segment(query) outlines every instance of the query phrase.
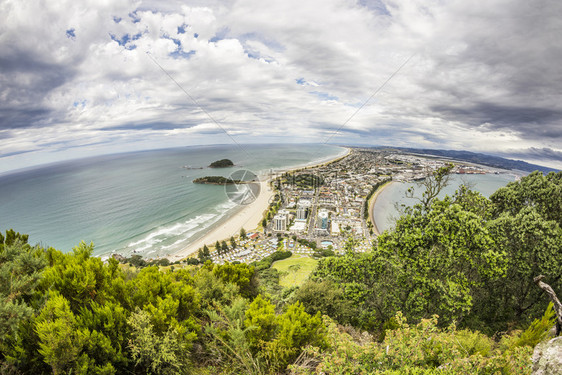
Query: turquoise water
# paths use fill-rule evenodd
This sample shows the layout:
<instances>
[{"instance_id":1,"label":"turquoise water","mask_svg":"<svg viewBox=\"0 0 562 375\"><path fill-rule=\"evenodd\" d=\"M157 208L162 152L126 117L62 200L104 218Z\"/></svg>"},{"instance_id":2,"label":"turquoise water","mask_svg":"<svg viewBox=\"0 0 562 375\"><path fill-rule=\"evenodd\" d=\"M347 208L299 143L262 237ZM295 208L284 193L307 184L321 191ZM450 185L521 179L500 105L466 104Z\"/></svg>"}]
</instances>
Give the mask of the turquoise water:
<instances>
[{"instance_id":1,"label":"turquoise water","mask_svg":"<svg viewBox=\"0 0 562 375\"><path fill-rule=\"evenodd\" d=\"M411 206L420 202L412 198L406 198L405 194L408 189L413 186L415 190L415 196L420 197L423 192L423 188L415 183L402 183L394 182L383 190L378 196L373 208L374 212L374 220L380 232L392 228L400 215L395 204L402 205ZM451 195L458 189L461 184L467 184L471 189L479 192L484 196L488 197L499 188L502 187L515 180L516 175L507 173L498 174L452 175L448 186L444 188L440 196Z\"/></svg>"},{"instance_id":2,"label":"turquoise water","mask_svg":"<svg viewBox=\"0 0 562 375\"><path fill-rule=\"evenodd\" d=\"M11 228L30 235L29 242L54 247L65 252L69 251L81 241L94 242L96 256L116 252L129 255L134 252L148 257L165 256L179 250L199 238L210 229L237 211L239 207L228 199L223 186L192 184L194 178L210 175L228 176L237 169L248 169L263 177L272 169L289 168L327 159L345 153L341 147L297 144L287 145L200 146L112 155L70 161L0 176L0 231ZM230 158L236 167L220 169L206 168L212 162L224 158ZM185 166L205 168L201 169L186 169Z\"/></svg>"}]
</instances>

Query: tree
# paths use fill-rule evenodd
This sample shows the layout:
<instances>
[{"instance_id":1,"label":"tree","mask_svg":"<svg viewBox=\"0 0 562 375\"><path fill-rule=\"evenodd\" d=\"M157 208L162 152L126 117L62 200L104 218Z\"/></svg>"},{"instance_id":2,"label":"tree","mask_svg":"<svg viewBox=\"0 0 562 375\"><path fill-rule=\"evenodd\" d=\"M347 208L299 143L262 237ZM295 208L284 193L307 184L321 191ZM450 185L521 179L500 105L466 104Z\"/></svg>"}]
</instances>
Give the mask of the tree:
<instances>
[{"instance_id":1,"label":"tree","mask_svg":"<svg viewBox=\"0 0 562 375\"><path fill-rule=\"evenodd\" d=\"M222 241L222 243L221 248L223 253L227 253L229 249L227 244L226 241Z\"/></svg>"},{"instance_id":2,"label":"tree","mask_svg":"<svg viewBox=\"0 0 562 375\"><path fill-rule=\"evenodd\" d=\"M218 240L217 240L215 244L215 249L218 255L222 254L221 253L221 246Z\"/></svg>"},{"instance_id":3,"label":"tree","mask_svg":"<svg viewBox=\"0 0 562 375\"><path fill-rule=\"evenodd\" d=\"M244 228L241 228L240 231L240 237L242 240L246 240L247 238L247 234Z\"/></svg>"},{"instance_id":4,"label":"tree","mask_svg":"<svg viewBox=\"0 0 562 375\"><path fill-rule=\"evenodd\" d=\"M33 309L29 303L38 286L42 271L47 265L43 249L27 245L27 235L21 235L12 230L8 230L5 239L0 232L0 349L3 349L3 344L9 336L14 336L20 323L30 318L33 313Z\"/></svg>"},{"instance_id":5,"label":"tree","mask_svg":"<svg viewBox=\"0 0 562 375\"><path fill-rule=\"evenodd\" d=\"M231 248L234 249L238 246L237 245L233 236L231 236L230 240Z\"/></svg>"},{"instance_id":6,"label":"tree","mask_svg":"<svg viewBox=\"0 0 562 375\"><path fill-rule=\"evenodd\" d=\"M480 287L484 282L506 274L506 252L493 248L493 239L480 217L473 213L464 210L449 199L434 201L429 212L420 207L411 214L404 216L398 220L395 231L385 233L379 237L378 248L375 252L388 264L387 269L391 272L387 276L395 286L389 288L390 294L394 294L399 303L398 309L403 311L407 316L416 320L429 317L433 314L441 315L443 322L458 321L469 314L473 305L472 295L475 289Z\"/></svg>"},{"instance_id":7,"label":"tree","mask_svg":"<svg viewBox=\"0 0 562 375\"><path fill-rule=\"evenodd\" d=\"M505 253L507 262L506 277L491 281L475 301L477 302L474 309L475 326L482 320L492 325L494 330L505 330L508 325L526 325L546 308L546 301L541 298L542 291L535 287L533 278L540 274L548 278L555 290L562 290L562 236L560 208L562 205L562 173L550 173L546 176L539 172L534 172L521 179L497 190L490 198L487 219L487 227L494 240L496 251ZM475 204L471 202L472 207L484 207L481 203Z\"/></svg>"},{"instance_id":8,"label":"tree","mask_svg":"<svg viewBox=\"0 0 562 375\"><path fill-rule=\"evenodd\" d=\"M39 352L47 364L51 366L54 375L70 372L77 367L77 362L88 337L87 333L79 329L75 315L71 312L69 303L61 294L54 293L48 301L38 318L36 324L36 330L40 339L39 348Z\"/></svg>"},{"instance_id":9,"label":"tree","mask_svg":"<svg viewBox=\"0 0 562 375\"><path fill-rule=\"evenodd\" d=\"M189 367L188 356L189 350L193 336L185 336L183 331L180 326L171 326L163 333L159 335L151 321L151 317L148 312L142 310L138 310L129 317L127 322L131 329L131 338L128 345L133 360L136 368L147 374L184 374L188 372Z\"/></svg>"},{"instance_id":10,"label":"tree","mask_svg":"<svg viewBox=\"0 0 562 375\"><path fill-rule=\"evenodd\" d=\"M414 197L414 191L413 187L409 188L406 194L407 197L414 198L420 201L423 210L428 211L432 203L438 196L444 187L448 186L451 171L454 167L454 165L450 163L444 166L443 166L432 172L420 183L424 190L421 198Z\"/></svg>"}]
</instances>

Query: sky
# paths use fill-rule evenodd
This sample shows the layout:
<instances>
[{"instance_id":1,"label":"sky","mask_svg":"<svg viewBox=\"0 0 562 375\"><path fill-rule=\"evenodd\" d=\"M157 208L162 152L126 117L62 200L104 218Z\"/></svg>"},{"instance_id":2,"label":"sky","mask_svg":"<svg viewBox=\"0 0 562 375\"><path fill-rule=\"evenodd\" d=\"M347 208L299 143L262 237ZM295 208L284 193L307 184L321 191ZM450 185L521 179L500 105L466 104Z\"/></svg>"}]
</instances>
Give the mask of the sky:
<instances>
[{"instance_id":1,"label":"sky","mask_svg":"<svg viewBox=\"0 0 562 375\"><path fill-rule=\"evenodd\" d=\"M302 142L396 146L477 151L562 169L562 6L560 0L488 0L484 1L432 0L235 0L133 1L111 0L0 0L0 172L59 160L126 151L205 144L287 143Z\"/></svg>"}]
</instances>

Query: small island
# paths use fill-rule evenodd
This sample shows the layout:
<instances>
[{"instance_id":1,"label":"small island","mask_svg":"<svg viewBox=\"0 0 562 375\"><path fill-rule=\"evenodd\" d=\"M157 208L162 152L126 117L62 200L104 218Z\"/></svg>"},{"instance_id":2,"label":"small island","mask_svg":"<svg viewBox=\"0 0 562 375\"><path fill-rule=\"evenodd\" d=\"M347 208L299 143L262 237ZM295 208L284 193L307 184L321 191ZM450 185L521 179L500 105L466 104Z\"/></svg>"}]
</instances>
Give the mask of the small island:
<instances>
[{"instance_id":1,"label":"small island","mask_svg":"<svg viewBox=\"0 0 562 375\"><path fill-rule=\"evenodd\" d=\"M223 168L230 167L234 166L234 163L229 159L221 159L210 164L209 167L212 168Z\"/></svg>"},{"instance_id":2,"label":"small island","mask_svg":"<svg viewBox=\"0 0 562 375\"><path fill-rule=\"evenodd\" d=\"M221 176L207 176L203 177L197 178L193 180L193 183L202 184L208 184L219 185L230 184L243 183L243 181L237 180L235 180Z\"/></svg>"}]
</instances>

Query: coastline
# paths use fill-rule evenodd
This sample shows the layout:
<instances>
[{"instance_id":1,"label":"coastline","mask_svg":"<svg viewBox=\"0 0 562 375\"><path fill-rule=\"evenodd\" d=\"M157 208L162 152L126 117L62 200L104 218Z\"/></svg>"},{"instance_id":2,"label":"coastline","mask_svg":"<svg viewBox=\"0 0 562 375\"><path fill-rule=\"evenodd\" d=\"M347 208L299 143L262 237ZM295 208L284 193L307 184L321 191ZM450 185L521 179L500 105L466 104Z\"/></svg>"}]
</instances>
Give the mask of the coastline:
<instances>
[{"instance_id":1,"label":"coastline","mask_svg":"<svg viewBox=\"0 0 562 375\"><path fill-rule=\"evenodd\" d=\"M302 166L291 167L290 169L277 171L275 175L270 177L266 180L260 181L260 193L256 200L248 205L243 207L223 222L202 236L202 237L169 256L171 261L179 260L188 257L192 255L205 245L210 246L214 245L216 241L222 242L223 240L227 240L231 237L237 237L242 227L248 232L255 231L260 225L263 218L269 207L269 203L276 193L270 184L277 174L313 167L320 166L340 160L348 156L351 152L350 148L344 147L347 151L342 155L337 155L330 159L317 162L314 164L306 164Z\"/></svg>"},{"instance_id":2,"label":"coastline","mask_svg":"<svg viewBox=\"0 0 562 375\"><path fill-rule=\"evenodd\" d=\"M221 224L212 229L197 240L170 256L176 260L185 258L197 252L197 250L205 245L211 246L217 241L227 240L232 236L237 237L242 227L248 232L257 228L262 221L264 213L268 208L270 199L274 196L274 192L269 183L271 180L260 181L260 193L256 200L248 205L243 207L237 212L228 218Z\"/></svg>"},{"instance_id":3,"label":"coastline","mask_svg":"<svg viewBox=\"0 0 562 375\"><path fill-rule=\"evenodd\" d=\"M374 219L374 207L377 199L380 193L386 189L389 186L394 183L397 183L394 181L389 181L382 186L374 193L369 202L369 206L368 210L369 214L369 218L371 221L373 225L373 231L374 235L379 236L380 232Z\"/></svg>"}]
</instances>

